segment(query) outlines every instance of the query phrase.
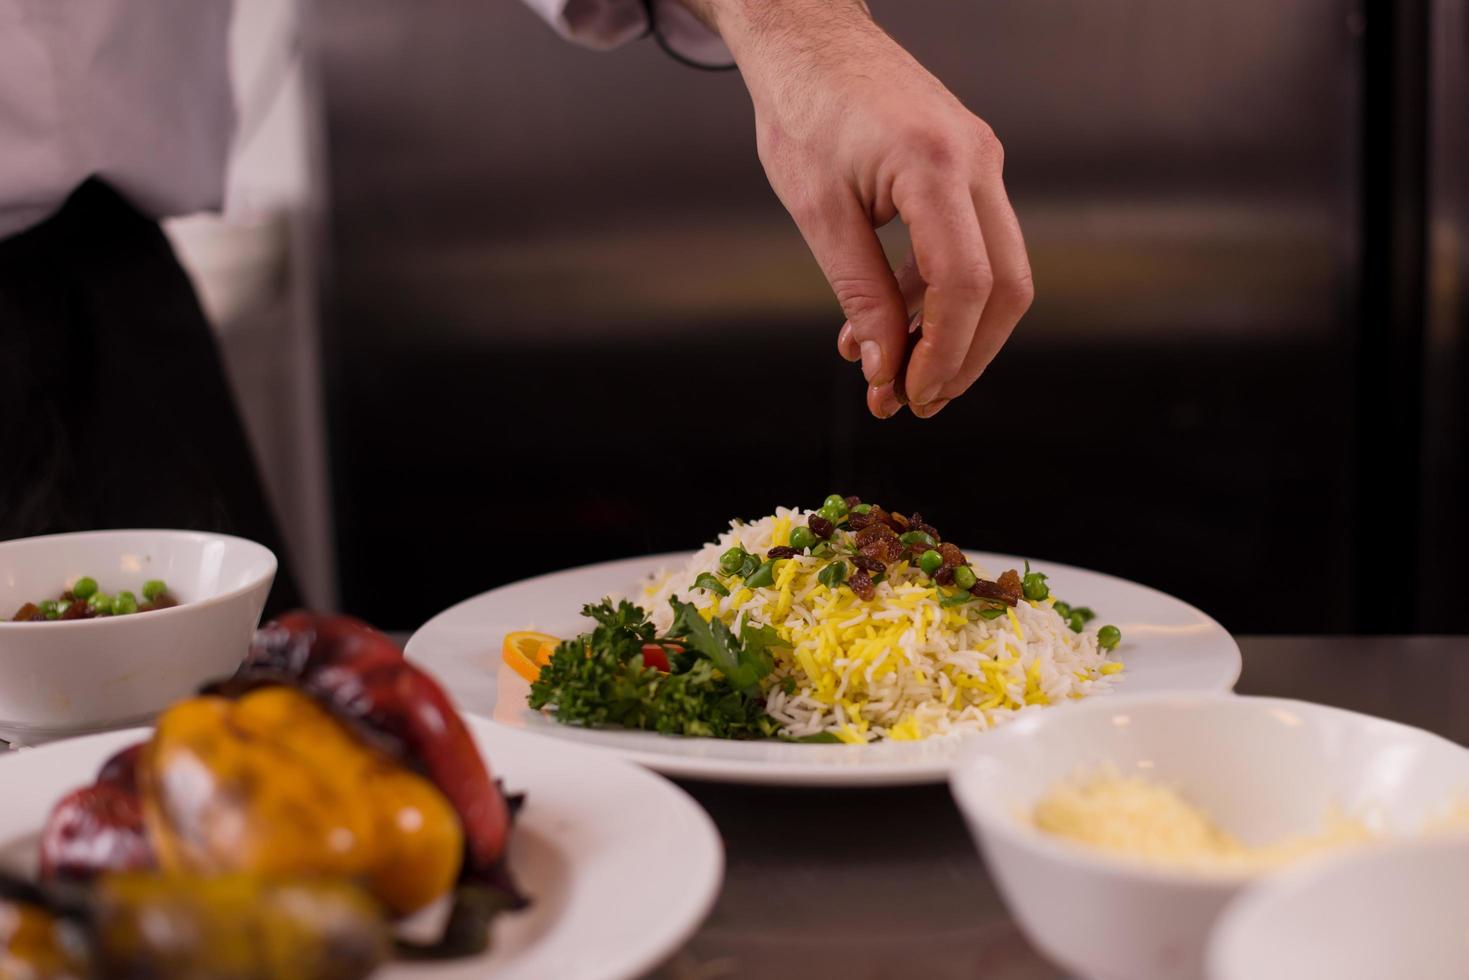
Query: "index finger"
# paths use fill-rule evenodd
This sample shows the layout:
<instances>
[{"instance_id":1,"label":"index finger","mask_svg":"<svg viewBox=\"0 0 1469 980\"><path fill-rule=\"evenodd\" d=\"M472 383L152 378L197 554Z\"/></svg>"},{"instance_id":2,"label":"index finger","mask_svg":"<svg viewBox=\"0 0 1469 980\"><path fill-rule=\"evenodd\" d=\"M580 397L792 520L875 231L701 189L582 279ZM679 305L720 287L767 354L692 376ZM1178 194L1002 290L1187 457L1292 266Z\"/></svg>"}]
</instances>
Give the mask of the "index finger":
<instances>
[{"instance_id":1,"label":"index finger","mask_svg":"<svg viewBox=\"0 0 1469 980\"><path fill-rule=\"evenodd\" d=\"M969 186L960 180L926 181L903 194L895 183L893 202L909 227L918 272L927 285L923 313L923 337L914 348L904 379L910 402L918 406L936 399L946 383L960 373L992 289L993 275Z\"/></svg>"},{"instance_id":2,"label":"index finger","mask_svg":"<svg viewBox=\"0 0 1469 980\"><path fill-rule=\"evenodd\" d=\"M854 342L869 384L883 384L892 380L902 368L907 321L905 304L894 274L865 210L851 194L839 193L791 212L851 325L850 338L844 346L849 350Z\"/></svg>"}]
</instances>

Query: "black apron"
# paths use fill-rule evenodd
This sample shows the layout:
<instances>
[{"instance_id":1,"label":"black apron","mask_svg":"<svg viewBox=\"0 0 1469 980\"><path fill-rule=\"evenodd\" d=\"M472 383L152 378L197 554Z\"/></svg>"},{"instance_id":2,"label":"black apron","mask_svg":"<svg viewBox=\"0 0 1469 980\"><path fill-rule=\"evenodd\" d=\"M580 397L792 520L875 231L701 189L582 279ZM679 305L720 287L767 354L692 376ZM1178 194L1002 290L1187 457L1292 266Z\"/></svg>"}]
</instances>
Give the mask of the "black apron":
<instances>
[{"instance_id":1,"label":"black apron","mask_svg":"<svg viewBox=\"0 0 1469 980\"><path fill-rule=\"evenodd\" d=\"M266 615L299 605L299 594L208 324L188 279L160 228L106 185L95 180L78 187L59 212L42 223L0 243L0 540L55 532L109 528L179 528L224 532L252 539L272 549L281 560Z\"/></svg>"}]
</instances>

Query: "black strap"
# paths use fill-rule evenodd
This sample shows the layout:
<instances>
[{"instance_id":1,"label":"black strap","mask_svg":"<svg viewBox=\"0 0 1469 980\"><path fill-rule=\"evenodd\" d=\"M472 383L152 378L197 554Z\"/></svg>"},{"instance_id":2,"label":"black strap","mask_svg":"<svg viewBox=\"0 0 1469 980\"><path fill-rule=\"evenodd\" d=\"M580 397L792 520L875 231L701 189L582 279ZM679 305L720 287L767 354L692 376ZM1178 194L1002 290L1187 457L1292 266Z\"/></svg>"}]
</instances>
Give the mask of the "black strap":
<instances>
[{"instance_id":1,"label":"black strap","mask_svg":"<svg viewBox=\"0 0 1469 980\"><path fill-rule=\"evenodd\" d=\"M676 50L668 41L660 29L655 9L655 0L643 0L647 23L647 28L643 37L652 36L660 48L672 59L688 67L706 71L727 71L736 69L737 65L733 61L726 64L710 64L698 61L687 56Z\"/></svg>"}]
</instances>

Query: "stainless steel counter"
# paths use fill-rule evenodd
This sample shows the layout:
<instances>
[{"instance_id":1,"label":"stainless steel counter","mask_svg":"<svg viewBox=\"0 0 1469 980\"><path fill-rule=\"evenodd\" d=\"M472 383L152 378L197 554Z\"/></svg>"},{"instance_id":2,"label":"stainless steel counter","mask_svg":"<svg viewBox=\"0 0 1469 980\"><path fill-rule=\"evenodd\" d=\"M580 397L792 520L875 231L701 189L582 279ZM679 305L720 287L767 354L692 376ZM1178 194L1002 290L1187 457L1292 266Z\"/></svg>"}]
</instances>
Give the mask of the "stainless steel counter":
<instances>
[{"instance_id":1,"label":"stainless steel counter","mask_svg":"<svg viewBox=\"0 0 1469 980\"><path fill-rule=\"evenodd\" d=\"M1056 980L1063 974L1043 961L1019 933L988 878L946 787L843 791L775 789L684 782L683 786L710 812L723 834L727 850L726 882L715 909L691 942L655 975L656 980L712 980L729 977L790 978L838 977L848 980L987 978L991 980ZM1413 724L1469 745L1469 638L1245 637L1240 640L1245 662L1239 693L1301 698L1345 707Z\"/></svg>"}]
</instances>

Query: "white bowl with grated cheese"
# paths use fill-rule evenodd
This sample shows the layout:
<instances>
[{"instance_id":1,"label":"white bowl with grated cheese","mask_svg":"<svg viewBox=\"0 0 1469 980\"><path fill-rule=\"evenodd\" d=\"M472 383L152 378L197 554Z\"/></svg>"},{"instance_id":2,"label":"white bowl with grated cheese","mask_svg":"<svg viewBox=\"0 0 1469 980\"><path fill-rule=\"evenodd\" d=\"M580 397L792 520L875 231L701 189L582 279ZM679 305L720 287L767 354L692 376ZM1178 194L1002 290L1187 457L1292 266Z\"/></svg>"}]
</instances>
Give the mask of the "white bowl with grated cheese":
<instances>
[{"instance_id":1,"label":"white bowl with grated cheese","mask_svg":"<svg viewBox=\"0 0 1469 980\"><path fill-rule=\"evenodd\" d=\"M1095 980L1184 980L1203 976L1203 954L1214 922L1233 897L1282 863L1324 861L1375 846L1364 839L1420 836L1469 800L1469 750L1425 731L1360 714L1306 702L1227 695L1144 695L1085 702L1060 712L1031 713L969 745L951 776L951 788L1001 893L1032 943L1072 973ZM1185 825L1184 807L1211 826L1232 848L1224 855L1197 842L1208 837ZM1036 826L1037 806L1056 802L1047 831ZM1101 778L1106 792L1087 795L1072 790ZM1069 829L1065 819L1092 821Z\"/></svg>"}]
</instances>

